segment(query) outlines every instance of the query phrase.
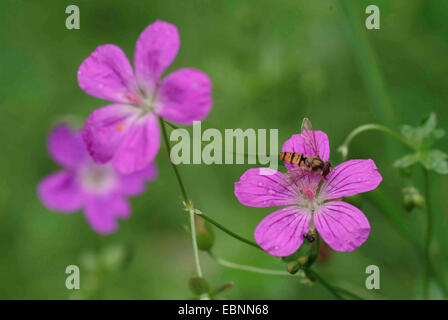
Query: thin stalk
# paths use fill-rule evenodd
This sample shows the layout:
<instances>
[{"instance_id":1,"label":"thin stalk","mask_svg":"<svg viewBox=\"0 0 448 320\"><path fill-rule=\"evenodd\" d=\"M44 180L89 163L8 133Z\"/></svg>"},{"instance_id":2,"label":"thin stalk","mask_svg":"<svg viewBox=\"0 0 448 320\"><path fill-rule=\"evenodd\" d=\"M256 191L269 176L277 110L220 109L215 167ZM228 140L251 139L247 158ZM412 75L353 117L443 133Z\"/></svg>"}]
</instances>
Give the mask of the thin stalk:
<instances>
[{"instance_id":1,"label":"thin stalk","mask_svg":"<svg viewBox=\"0 0 448 320\"><path fill-rule=\"evenodd\" d=\"M262 268L245 265L235 263L222 259L211 254L211 257L219 264L226 267L234 269L246 271L256 273L271 275L289 276L293 276L291 274L286 271L279 270L275 270Z\"/></svg>"},{"instance_id":2,"label":"thin stalk","mask_svg":"<svg viewBox=\"0 0 448 320\"><path fill-rule=\"evenodd\" d=\"M286 271L281 270L277 270L262 268L240 264L234 263L221 258L217 257L211 252L209 252L210 255L218 264L228 268L245 271L262 274L271 275L286 276L295 277L297 276ZM308 272L333 294L336 298L340 299L344 299L338 292L346 295L354 299L361 300L364 299L346 289L336 286L330 284L326 281L314 270L308 269Z\"/></svg>"},{"instance_id":3,"label":"thin stalk","mask_svg":"<svg viewBox=\"0 0 448 320\"><path fill-rule=\"evenodd\" d=\"M258 249L263 250L257 244L240 236L226 228L209 217L203 214L198 212L192 207L192 203L189 201L186 190L177 167L170 161L171 164L174 171L184 199L185 204L190 214L190 219L192 238L193 249L195 258L196 270L199 277L202 277L202 271L200 265L196 236L194 217L195 214L214 225L229 235L237 239ZM210 254L217 262L217 263L230 268L243 270L251 272L274 275L293 276L285 271L267 269L243 265L230 262L220 258L215 257L211 252ZM350 296L360 298L344 289L332 286L326 281L316 272L307 268L307 272L316 279L337 298L341 300L345 299L337 292L340 291ZM170 158L171 151L165 123L160 117L159 119L165 144L167 149L168 155Z\"/></svg>"},{"instance_id":4,"label":"thin stalk","mask_svg":"<svg viewBox=\"0 0 448 320\"><path fill-rule=\"evenodd\" d=\"M200 264L199 256L199 252L197 243L196 234L196 228L194 218L194 214L190 208L190 225L192 236L192 243L195 261L196 269L198 277L202 277L202 272Z\"/></svg>"},{"instance_id":5,"label":"thin stalk","mask_svg":"<svg viewBox=\"0 0 448 320\"><path fill-rule=\"evenodd\" d=\"M193 250L196 268L197 275L202 278L202 272L199 257L199 253L196 236L196 231L194 219L194 210L191 206L188 196L179 172L175 164L170 160L170 162L174 171L185 202L189 210L190 218L190 222L192 241ZM165 144L168 152L168 156L170 159L171 149L166 128L165 123L160 117L159 120L161 126Z\"/></svg>"},{"instance_id":6,"label":"thin stalk","mask_svg":"<svg viewBox=\"0 0 448 320\"><path fill-rule=\"evenodd\" d=\"M308 269L307 271L310 275L316 279L331 293L338 299L341 300L345 300L337 291L337 289L331 285L318 274L318 273L311 269Z\"/></svg>"},{"instance_id":7,"label":"thin stalk","mask_svg":"<svg viewBox=\"0 0 448 320\"><path fill-rule=\"evenodd\" d=\"M430 187L429 174L427 169L423 169L424 182L425 186L426 208L427 213L426 217L427 221L426 228L426 232L424 250L424 278L423 285L424 299L429 299L429 283L431 271L430 253L430 249L432 240L433 228L433 215L431 203L430 191Z\"/></svg>"},{"instance_id":8,"label":"thin stalk","mask_svg":"<svg viewBox=\"0 0 448 320\"><path fill-rule=\"evenodd\" d=\"M386 133L390 135L403 144L412 150L416 151L416 147L408 141L402 136L398 133L391 129L385 126L377 124L366 124L361 126L360 126L353 130L347 137L342 145L337 150L341 152L344 159L345 160L348 154L349 146L352 140L358 135L363 132L371 130L375 130L380 131Z\"/></svg>"},{"instance_id":9,"label":"thin stalk","mask_svg":"<svg viewBox=\"0 0 448 320\"><path fill-rule=\"evenodd\" d=\"M249 240L233 232L220 224L211 218L207 215L203 214L195 213L196 215L212 224L234 238L242 242L247 244L260 250L262 250L262 248L258 246L259 245L254 242Z\"/></svg>"}]
</instances>

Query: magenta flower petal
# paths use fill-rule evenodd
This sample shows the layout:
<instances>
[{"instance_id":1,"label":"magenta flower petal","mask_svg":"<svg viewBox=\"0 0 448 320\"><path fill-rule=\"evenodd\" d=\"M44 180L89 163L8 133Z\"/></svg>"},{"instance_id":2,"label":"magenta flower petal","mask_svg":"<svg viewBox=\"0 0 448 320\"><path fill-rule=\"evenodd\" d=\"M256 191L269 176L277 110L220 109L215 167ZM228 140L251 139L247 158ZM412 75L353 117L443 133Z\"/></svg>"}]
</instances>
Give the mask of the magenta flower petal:
<instances>
[{"instance_id":1,"label":"magenta flower petal","mask_svg":"<svg viewBox=\"0 0 448 320\"><path fill-rule=\"evenodd\" d=\"M113 158L113 165L121 174L128 174L142 170L150 164L154 159L160 147L160 138L157 117L153 114L149 113L143 118L136 120L126 134L115 154Z\"/></svg>"},{"instance_id":2,"label":"magenta flower petal","mask_svg":"<svg viewBox=\"0 0 448 320\"><path fill-rule=\"evenodd\" d=\"M357 208L343 201L332 201L327 203L322 207L318 208L314 213L314 221L317 231L328 245L336 251L352 251L365 242L369 235L370 231L370 225L364 214Z\"/></svg>"},{"instance_id":3,"label":"magenta flower petal","mask_svg":"<svg viewBox=\"0 0 448 320\"><path fill-rule=\"evenodd\" d=\"M87 152L82 139L79 134L74 132L66 125L60 125L53 129L49 136L48 141L48 151L55 162L64 167L74 167L80 164L84 157L86 156Z\"/></svg>"},{"instance_id":4,"label":"magenta flower petal","mask_svg":"<svg viewBox=\"0 0 448 320\"><path fill-rule=\"evenodd\" d=\"M82 90L93 96L103 99L113 101L119 103L136 103L140 100L140 96L132 68L123 51L119 47L109 44L100 46L86 59L82 63L78 71L78 82Z\"/></svg>"},{"instance_id":5,"label":"magenta flower petal","mask_svg":"<svg viewBox=\"0 0 448 320\"><path fill-rule=\"evenodd\" d=\"M140 35L137 41L134 56L134 61L135 71L140 87L145 90L148 95L152 93L155 88L158 81L164 71L172 62L176 56L180 45L179 35L176 26L162 21L156 21L145 29Z\"/></svg>"},{"instance_id":6,"label":"magenta flower petal","mask_svg":"<svg viewBox=\"0 0 448 320\"><path fill-rule=\"evenodd\" d=\"M81 209L84 201L84 195L77 183L75 174L68 171L60 171L49 175L41 180L38 186L38 195L42 203L51 210L70 213Z\"/></svg>"},{"instance_id":7,"label":"magenta flower petal","mask_svg":"<svg viewBox=\"0 0 448 320\"><path fill-rule=\"evenodd\" d=\"M239 181L235 183L235 194L239 201L244 205L252 207L261 207L284 206L297 203L296 197L293 190L288 187L285 183L285 177L282 173L275 170L267 169L254 168L248 170L241 176ZM262 173L271 172L271 175L264 174Z\"/></svg>"},{"instance_id":8,"label":"magenta flower petal","mask_svg":"<svg viewBox=\"0 0 448 320\"><path fill-rule=\"evenodd\" d=\"M103 107L94 111L88 118L84 127L82 135L88 150L94 161L98 163L106 163L112 159L120 144L123 139L129 131L138 113L138 109L130 106L117 104Z\"/></svg>"},{"instance_id":9,"label":"magenta flower petal","mask_svg":"<svg viewBox=\"0 0 448 320\"><path fill-rule=\"evenodd\" d=\"M307 156L315 156L314 152L304 143L303 138L301 134L295 134L283 144L282 148L282 152L294 152L303 154ZM321 131L314 131L315 138L318 150L319 150L319 156L322 160L327 161L329 160L330 152L329 142L327 134Z\"/></svg>"},{"instance_id":10,"label":"magenta flower petal","mask_svg":"<svg viewBox=\"0 0 448 320\"><path fill-rule=\"evenodd\" d=\"M370 159L366 160L349 160L335 167L333 171L332 170L322 185L321 190L321 196L325 199L337 199L369 191L374 189L379 185L382 180L382 178L373 160Z\"/></svg>"},{"instance_id":11,"label":"magenta flower petal","mask_svg":"<svg viewBox=\"0 0 448 320\"><path fill-rule=\"evenodd\" d=\"M157 166L153 163L152 163L144 169L140 171L135 172L131 174L121 175L120 182L120 189L122 194L128 196L133 196L138 195L144 192L146 188L145 182L147 182L155 180L157 176Z\"/></svg>"},{"instance_id":12,"label":"magenta flower petal","mask_svg":"<svg viewBox=\"0 0 448 320\"><path fill-rule=\"evenodd\" d=\"M211 89L212 85L208 76L204 73L195 69L181 69L168 75L162 82L159 89L156 104L156 112L162 117L168 120L179 124L188 125L195 121L203 120L208 114L212 106Z\"/></svg>"},{"instance_id":13,"label":"magenta flower petal","mask_svg":"<svg viewBox=\"0 0 448 320\"><path fill-rule=\"evenodd\" d=\"M87 203L85 211L85 216L94 231L103 234L108 234L117 230L118 226L116 218L128 218L130 214L130 210L129 203L122 197L115 195L109 195L111 196L97 197L92 197Z\"/></svg>"},{"instance_id":14,"label":"magenta flower petal","mask_svg":"<svg viewBox=\"0 0 448 320\"><path fill-rule=\"evenodd\" d=\"M274 212L264 218L256 228L254 235L257 242L265 251L274 256L287 256L297 251L303 242L303 234L308 233L309 226L311 218L311 213L306 209L295 206L289 206Z\"/></svg>"}]
</instances>

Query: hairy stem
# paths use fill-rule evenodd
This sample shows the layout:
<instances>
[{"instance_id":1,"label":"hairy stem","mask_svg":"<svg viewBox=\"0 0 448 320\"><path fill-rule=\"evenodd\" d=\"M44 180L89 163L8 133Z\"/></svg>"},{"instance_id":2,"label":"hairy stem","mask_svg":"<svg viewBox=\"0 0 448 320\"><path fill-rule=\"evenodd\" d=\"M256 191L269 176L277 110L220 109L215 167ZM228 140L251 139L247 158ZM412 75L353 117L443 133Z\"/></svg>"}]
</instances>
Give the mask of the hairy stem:
<instances>
[{"instance_id":1,"label":"hairy stem","mask_svg":"<svg viewBox=\"0 0 448 320\"><path fill-rule=\"evenodd\" d=\"M211 253L210 252L210 256L219 264L225 267L240 270L256 273L271 275L289 276L293 276L291 274L286 271L279 270L275 270L262 268L251 266L234 263L220 258L215 256Z\"/></svg>"},{"instance_id":2,"label":"hairy stem","mask_svg":"<svg viewBox=\"0 0 448 320\"><path fill-rule=\"evenodd\" d=\"M190 224L191 230L192 242L194 257L196 268L197 275L202 278L202 272L200 264L198 247L197 242L196 235L196 231L194 219L194 210L189 199L185 188L179 172L175 164L171 160L170 162L174 171L186 205L188 207L190 216ZM162 130L162 132L169 158L171 153L171 149L164 120L163 121L160 117L159 120Z\"/></svg>"}]
</instances>

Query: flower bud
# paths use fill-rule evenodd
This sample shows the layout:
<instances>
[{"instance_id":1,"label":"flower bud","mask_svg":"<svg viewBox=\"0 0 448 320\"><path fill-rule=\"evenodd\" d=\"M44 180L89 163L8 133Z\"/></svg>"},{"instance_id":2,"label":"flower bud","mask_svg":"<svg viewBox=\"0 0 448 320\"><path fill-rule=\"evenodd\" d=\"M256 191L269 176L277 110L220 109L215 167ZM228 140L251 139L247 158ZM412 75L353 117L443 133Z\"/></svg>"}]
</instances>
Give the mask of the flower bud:
<instances>
[{"instance_id":1,"label":"flower bud","mask_svg":"<svg viewBox=\"0 0 448 320\"><path fill-rule=\"evenodd\" d=\"M415 207L419 208L423 208L425 205L425 200L417 188L410 186L411 187L406 187L402 190L403 196L403 204L406 209L406 210L410 211L414 209Z\"/></svg>"},{"instance_id":2,"label":"flower bud","mask_svg":"<svg viewBox=\"0 0 448 320\"><path fill-rule=\"evenodd\" d=\"M195 218L196 232L196 238L199 250L208 251L213 247L215 241L215 237L214 232L212 227L208 222L203 219L202 219L195 215L194 220Z\"/></svg>"},{"instance_id":3,"label":"flower bud","mask_svg":"<svg viewBox=\"0 0 448 320\"><path fill-rule=\"evenodd\" d=\"M209 292L210 288L208 283L204 278L198 277L192 277L189 281L189 287L192 293L198 296Z\"/></svg>"},{"instance_id":4,"label":"flower bud","mask_svg":"<svg viewBox=\"0 0 448 320\"><path fill-rule=\"evenodd\" d=\"M292 274L294 274L296 273L307 263L308 259L306 256L302 256L296 260L289 262L287 266L287 271Z\"/></svg>"}]
</instances>

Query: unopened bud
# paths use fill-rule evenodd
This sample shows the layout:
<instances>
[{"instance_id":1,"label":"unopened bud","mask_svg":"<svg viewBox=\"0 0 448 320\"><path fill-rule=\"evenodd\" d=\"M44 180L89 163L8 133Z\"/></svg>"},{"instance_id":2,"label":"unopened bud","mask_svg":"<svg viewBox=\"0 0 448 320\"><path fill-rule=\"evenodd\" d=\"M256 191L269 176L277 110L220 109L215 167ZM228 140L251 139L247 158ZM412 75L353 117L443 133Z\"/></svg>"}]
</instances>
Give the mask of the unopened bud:
<instances>
[{"instance_id":1,"label":"unopened bud","mask_svg":"<svg viewBox=\"0 0 448 320\"><path fill-rule=\"evenodd\" d=\"M406 210L410 211L414 209L415 207L419 208L423 208L425 205L425 200L417 188L411 186L403 189L403 204L406 209Z\"/></svg>"},{"instance_id":2,"label":"unopened bud","mask_svg":"<svg viewBox=\"0 0 448 320\"><path fill-rule=\"evenodd\" d=\"M195 215L194 220L195 218L196 232L196 238L199 250L208 251L213 247L215 241L215 237L214 232L212 227L208 222L203 219L202 219Z\"/></svg>"},{"instance_id":3,"label":"unopened bud","mask_svg":"<svg viewBox=\"0 0 448 320\"><path fill-rule=\"evenodd\" d=\"M287 266L287 271L292 274L294 274L298 272L306 263L308 260L308 258L304 256L301 257L294 261L291 261Z\"/></svg>"},{"instance_id":4,"label":"unopened bud","mask_svg":"<svg viewBox=\"0 0 448 320\"><path fill-rule=\"evenodd\" d=\"M199 277L192 277L189 281L189 287L192 293L199 296L203 294L208 293L210 289L208 282L203 278Z\"/></svg>"}]
</instances>

